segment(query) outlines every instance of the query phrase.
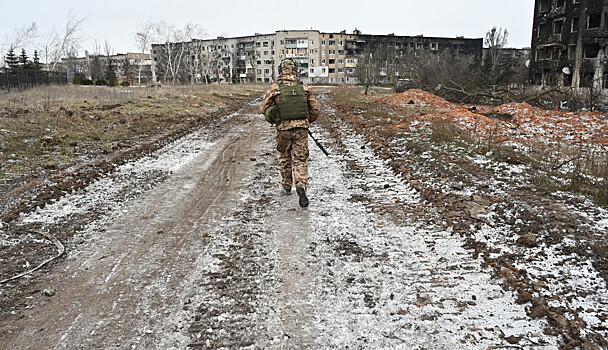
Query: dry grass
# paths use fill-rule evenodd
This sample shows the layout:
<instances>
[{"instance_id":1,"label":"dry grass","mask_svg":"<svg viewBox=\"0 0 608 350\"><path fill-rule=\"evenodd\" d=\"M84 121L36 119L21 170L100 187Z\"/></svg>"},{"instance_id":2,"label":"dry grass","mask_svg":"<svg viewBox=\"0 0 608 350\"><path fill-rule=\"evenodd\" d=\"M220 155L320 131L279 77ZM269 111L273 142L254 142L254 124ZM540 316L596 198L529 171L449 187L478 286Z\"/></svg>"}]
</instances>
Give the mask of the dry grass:
<instances>
[{"instance_id":1,"label":"dry grass","mask_svg":"<svg viewBox=\"0 0 608 350\"><path fill-rule=\"evenodd\" d=\"M41 176L46 172L64 168L131 145L154 135L213 116L220 108L253 99L261 95L268 86L264 85L234 85L221 84L200 86L176 86L149 88L118 88L87 86L61 86L41 87L17 93L0 95L0 185L7 185L19 178Z\"/></svg>"}]
</instances>

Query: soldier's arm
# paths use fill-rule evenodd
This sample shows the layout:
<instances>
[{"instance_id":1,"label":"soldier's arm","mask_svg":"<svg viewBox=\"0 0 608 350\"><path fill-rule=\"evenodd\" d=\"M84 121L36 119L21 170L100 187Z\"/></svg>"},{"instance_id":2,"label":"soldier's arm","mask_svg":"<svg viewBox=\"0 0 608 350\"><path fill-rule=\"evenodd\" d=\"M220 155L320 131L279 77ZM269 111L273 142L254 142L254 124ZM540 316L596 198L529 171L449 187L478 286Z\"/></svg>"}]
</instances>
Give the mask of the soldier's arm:
<instances>
[{"instance_id":1,"label":"soldier's arm","mask_svg":"<svg viewBox=\"0 0 608 350\"><path fill-rule=\"evenodd\" d=\"M318 118L319 114L319 105L317 100L311 87L307 86L305 86L305 90L307 95L308 108L309 114L309 119L312 123L313 122Z\"/></svg>"},{"instance_id":2,"label":"soldier's arm","mask_svg":"<svg viewBox=\"0 0 608 350\"><path fill-rule=\"evenodd\" d=\"M279 85L275 83L276 84L272 84L270 88L266 93L262 102L260 106L260 110L261 114L264 114L267 108L271 106L272 104L276 102L274 98L280 94L280 89Z\"/></svg>"}]
</instances>

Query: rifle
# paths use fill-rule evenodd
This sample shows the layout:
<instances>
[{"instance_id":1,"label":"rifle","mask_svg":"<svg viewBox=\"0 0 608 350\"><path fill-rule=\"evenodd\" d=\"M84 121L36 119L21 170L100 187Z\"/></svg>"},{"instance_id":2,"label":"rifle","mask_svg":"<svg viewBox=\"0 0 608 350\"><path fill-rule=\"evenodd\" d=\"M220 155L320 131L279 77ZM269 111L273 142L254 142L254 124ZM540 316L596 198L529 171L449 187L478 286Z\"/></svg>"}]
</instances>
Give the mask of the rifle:
<instances>
[{"instance_id":1,"label":"rifle","mask_svg":"<svg viewBox=\"0 0 608 350\"><path fill-rule=\"evenodd\" d=\"M321 145L317 139L315 139L315 138L309 129L308 128L308 133L313 140L323 153L327 156L329 156L329 155L328 151L324 148L322 144Z\"/></svg>"}]
</instances>

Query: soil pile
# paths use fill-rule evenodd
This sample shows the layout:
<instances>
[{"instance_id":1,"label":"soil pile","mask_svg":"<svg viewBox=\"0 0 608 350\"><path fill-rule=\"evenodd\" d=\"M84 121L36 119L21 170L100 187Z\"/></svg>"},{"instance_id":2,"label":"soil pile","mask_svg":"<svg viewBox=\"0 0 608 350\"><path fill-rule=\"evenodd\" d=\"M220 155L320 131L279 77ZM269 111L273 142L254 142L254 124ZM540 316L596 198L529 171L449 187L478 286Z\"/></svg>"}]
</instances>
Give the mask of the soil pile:
<instances>
[{"instance_id":1,"label":"soil pile","mask_svg":"<svg viewBox=\"0 0 608 350\"><path fill-rule=\"evenodd\" d=\"M393 105L403 106L408 105L413 105L423 107L430 107L436 109L447 110L451 110L456 108L453 104L442 98L431 93L417 89L411 89L402 93L398 93L382 100Z\"/></svg>"},{"instance_id":2,"label":"soil pile","mask_svg":"<svg viewBox=\"0 0 608 350\"><path fill-rule=\"evenodd\" d=\"M510 141L551 143L556 142L573 142L586 141L608 146L608 115L597 111L569 112L557 110L546 110L534 107L526 103L508 103L497 107L480 105L465 108L451 103L444 99L431 93L416 89L412 89L383 99L386 103L403 107L410 105L425 107L434 111L420 118L424 120L439 117L449 119L460 128L474 135L486 138L490 137L496 142ZM408 124L399 124L400 128Z\"/></svg>"}]
</instances>

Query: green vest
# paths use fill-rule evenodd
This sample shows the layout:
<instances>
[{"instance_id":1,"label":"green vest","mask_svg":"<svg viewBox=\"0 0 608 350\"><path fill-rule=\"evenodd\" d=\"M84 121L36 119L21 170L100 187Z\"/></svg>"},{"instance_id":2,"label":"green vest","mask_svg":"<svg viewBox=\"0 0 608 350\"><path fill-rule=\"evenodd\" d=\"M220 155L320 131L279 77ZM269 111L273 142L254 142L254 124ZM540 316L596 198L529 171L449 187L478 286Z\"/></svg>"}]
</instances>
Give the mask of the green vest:
<instances>
[{"instance_id":1,"label":"green vest","mask_svg":"<svg viewBox=\"0 0 608 350\"><path fill-rule=\"evenodd\" d=\"M300 82L294 86L290 86L281 82L279 83L280 89L280 97L277 104L279 115L281 120L295 120L308 118L308 108L307 97L302 83Z\"/></svg>"}]
</instances>

